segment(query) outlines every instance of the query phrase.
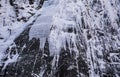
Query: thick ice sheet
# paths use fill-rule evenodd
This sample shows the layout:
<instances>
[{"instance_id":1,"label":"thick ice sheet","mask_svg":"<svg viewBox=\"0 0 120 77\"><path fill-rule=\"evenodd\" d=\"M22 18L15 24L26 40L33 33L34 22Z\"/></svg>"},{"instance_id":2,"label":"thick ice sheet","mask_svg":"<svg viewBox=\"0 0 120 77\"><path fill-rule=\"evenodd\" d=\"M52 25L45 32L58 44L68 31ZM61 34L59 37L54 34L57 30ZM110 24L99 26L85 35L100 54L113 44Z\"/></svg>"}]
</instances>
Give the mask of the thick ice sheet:
<instances>
[{"instance_id":1,"label":"thick ice sheet","mask_svg":"<svg viewBox=\"0 0 120 77\"><path fill-rule=\"evenodd\" d=\"M34 26L33 24L30 30L30 31L29 35L31 40L33 37L41 39L40 40L40 47L43 48L44 46L45 41L48 36L49 36L51 25L52 20L54 13L55 15L56 10L56 6L54 5L49 5L51 6L46 6L41 8L42 12L41 14L37 19L34 24Z\"/></svg>"}]
</instances>

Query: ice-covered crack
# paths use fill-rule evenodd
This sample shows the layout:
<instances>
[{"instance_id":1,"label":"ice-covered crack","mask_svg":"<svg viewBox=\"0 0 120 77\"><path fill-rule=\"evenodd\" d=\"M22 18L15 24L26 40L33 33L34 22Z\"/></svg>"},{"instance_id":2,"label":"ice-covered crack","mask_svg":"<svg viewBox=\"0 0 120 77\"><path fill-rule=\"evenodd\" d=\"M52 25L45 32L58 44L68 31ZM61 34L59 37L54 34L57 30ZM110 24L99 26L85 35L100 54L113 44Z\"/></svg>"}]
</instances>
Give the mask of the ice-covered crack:
<instances>
[{"instance_id":1,"label":"ice-covered crack","mask_svg":"<svg viewBox=\"0 0 120 77\"><path fill-rule=\"evenodd\" d=\"M4 66L3 66L2 70L5 70L8 65L12 63L19 61L18 60L19 55L17 51L16 50L16 54L12 54L11 56L11 54L7 54L8 56L7 57L7 61L4 62Z\"/></svg>"}]
</instances>

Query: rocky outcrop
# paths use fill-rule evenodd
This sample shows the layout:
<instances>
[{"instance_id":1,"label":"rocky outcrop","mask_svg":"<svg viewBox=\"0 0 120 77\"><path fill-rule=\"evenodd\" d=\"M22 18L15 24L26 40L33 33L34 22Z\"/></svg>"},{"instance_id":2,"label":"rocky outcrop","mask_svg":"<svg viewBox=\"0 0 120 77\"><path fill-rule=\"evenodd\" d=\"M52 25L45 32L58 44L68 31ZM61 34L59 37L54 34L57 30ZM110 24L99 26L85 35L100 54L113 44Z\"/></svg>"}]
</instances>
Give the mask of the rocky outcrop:
<instances>
[{"instance_id":1,"label":"rocky outcrop","mask_svg":"<svg viewBox=\"0 0 120 77\"><path fill-rule=\"evenodd\" d=\"M57 0L48 0L48 4L43 5L44 1L45 0L28 0L24 1L20 3L26 4L28 3L27 7L31 7L35 9L39 9L43 6L41 16L40 14L35 21L19 35L7 49L5 52L6 56L3 59L3 63L1 63L0 68L0 77L119 77L120 75L120 13L119 9L120 5L120 1L118 0ZM18 20L19 22L19 17L20 9L24 10L27 8L23 8L20 4L17 3L20 1L14 0L9 0L10 5L15 8L14 9ZM30 11L31 16L25 17L25 22L35 13L31 12ZM39 1L36 3L38 3L37 7L34 7L35 1ZM40 47L41 43L43 43L44 47ZM47 27L51 25L51 29ZM51 11L51 14L46 12ZM24 18L23 17L20 21L24 20ZM43 41L43 37L45 41L44 43ZM37 31L41 31L37 33L36 34ZM44 31L47 33L43 33ZM15 61L12 60L15 59ZM51 6L49 7L46 6Z\"/></svg>"}]
</instances>

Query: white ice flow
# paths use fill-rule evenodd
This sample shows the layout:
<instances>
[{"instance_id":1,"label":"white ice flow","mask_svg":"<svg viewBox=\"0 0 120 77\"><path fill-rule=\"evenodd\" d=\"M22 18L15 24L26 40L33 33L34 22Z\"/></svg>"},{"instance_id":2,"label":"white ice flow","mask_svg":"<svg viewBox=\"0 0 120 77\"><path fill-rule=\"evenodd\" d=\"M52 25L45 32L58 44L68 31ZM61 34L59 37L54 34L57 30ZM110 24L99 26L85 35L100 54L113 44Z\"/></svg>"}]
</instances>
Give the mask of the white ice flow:
<instances>
[{"instance_id":1,"label":"white ice flow","mask_svg":"<svg viewBox=\"0 0 120 77\"><path fill-rule=\"evenodd\" d=\"M48 2L46 1L41 9L42 11L41 10L41 15L38 17L37 18L35 22L32 26L30 30L29 37L30 35L30 39L35 38L33 37L37 38L40 38L40 48L43 48L44 46L44 45L46 38L48 38L50 31L52 19L57 9L56 8L56 4L48 5Z\"/></svg>"}]
</instances>

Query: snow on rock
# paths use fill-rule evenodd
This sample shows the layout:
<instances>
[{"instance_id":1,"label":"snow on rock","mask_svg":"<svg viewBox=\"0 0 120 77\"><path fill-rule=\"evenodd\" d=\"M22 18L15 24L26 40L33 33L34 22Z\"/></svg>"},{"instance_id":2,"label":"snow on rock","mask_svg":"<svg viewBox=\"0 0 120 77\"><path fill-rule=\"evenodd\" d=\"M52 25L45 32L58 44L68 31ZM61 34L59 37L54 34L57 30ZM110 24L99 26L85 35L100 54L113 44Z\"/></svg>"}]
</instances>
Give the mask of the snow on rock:
<instances>
[{"instance_id":1,"label":"snow on rock","mask_svg":"<svg viewBox=\"0 0 120 77\"><path fill-rule=\"evenodd\" d=\"M42 77L48 77L46 76L55 77L120 77L120 0L44 0L15 0L11 3L7 0L0 0L1 3L0 8L0 55L0 66L3 66L3 70L7 68L8 65L15 62L19 60L20 55L17 50L14 54L10 54L11 47L15 47L22 51L21 55L28 59L24 61L18 61L18 67L22 66L19 64L23 64L24 72L23 77L26 73L33 76ZM28 31L27 39L23 40L28 42L22 42L23 47L17 46L14 42L15 39L20 36L20 35L26 28L30 28L30 31ZM29 71L28 69L31 64L33 64ZM21 42L21 38L16 41ZM43 6L39 4L44 2ZM7 56L7 60L5 62L4 60ZM36 69L37 73L33 71ZM6 50L9 52L6 54ZM8 46L10 48L7 50ZM38 60L38 64L36 64L37 62ZM39 10L37 9L42 8ZM40 43L40 48L39 46Z\"/></svg>"}]
</instances>

